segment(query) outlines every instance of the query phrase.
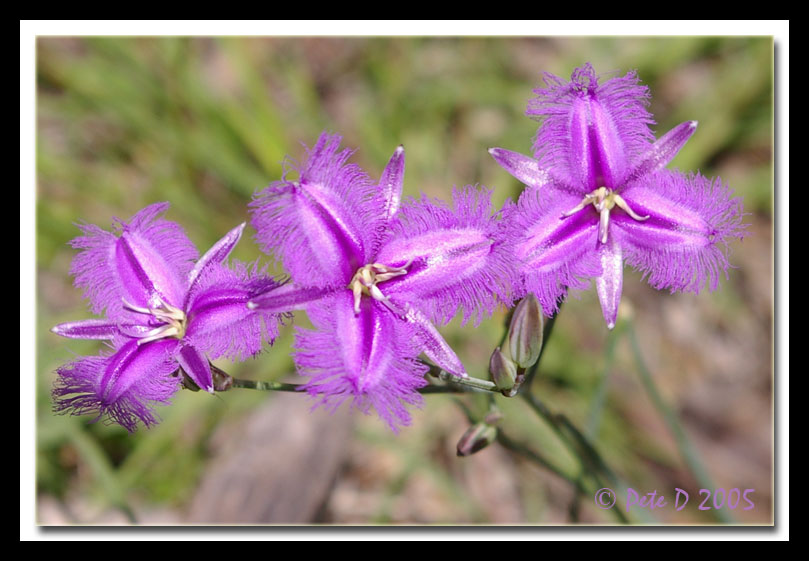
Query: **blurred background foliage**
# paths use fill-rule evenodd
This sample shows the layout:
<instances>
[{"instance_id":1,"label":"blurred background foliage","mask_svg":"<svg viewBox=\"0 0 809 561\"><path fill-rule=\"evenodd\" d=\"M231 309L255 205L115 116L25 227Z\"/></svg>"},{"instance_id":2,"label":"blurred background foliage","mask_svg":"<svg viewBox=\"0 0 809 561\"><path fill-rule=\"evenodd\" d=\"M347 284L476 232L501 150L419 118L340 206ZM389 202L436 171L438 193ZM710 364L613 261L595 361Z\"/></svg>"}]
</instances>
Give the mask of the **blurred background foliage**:
<instances>
[{"instance_id":1,"label":"blurred background foliage","mask_svg":"<svg viewBox=\"0 0 809 561\"><path fill-rule=\"evenodd\" d=\"M246 206L253 192L281 176L284 157L299 159L323 129L344 135L344 145L359 149L352 160L377 177L397 145L406 147L405 195L448 198L452 187L478 183L493 189L496 204L519 194L521 186L497 166L486 151L494 145L528 154L537 124L523 113L545 70L566 78L586 60L606 77L634 70L651 89L657 136L686 119L701 122L697 132L671 165L722 177L744 200L751 236L731 246L731 261L736 267L718 292L679 296L656 292L627 268L620 328L608 334L593 290L567 301L531 391L586 432L624 486L672 495L676 486L690 491L691 503L682 511L629 512L630 522L713 523L730 519L697 509L700 482L666 420L665 403L680 420L691 450L717 488L754 488L755 509L726 512L735 522L768 523L772 520L772 357L773 45L770 37L564 38L272 38L40 37L37 42L37 483L39 524L165 523L247 521L205 519L199 495L245 433L255 411L282 403L301 412L262 430L267 447L314 419L305 396L235 389L215 397L181 390L157 427L130 435L120 427L87 423L91 418L52 415L50 393L56 367L78 355L97 354L98 343L60 339L48 330L55 323L91 317L67 272L75 252L67 245L80 221L108 227L114 215L125 219L153 201L171 201L167 218L181 223L201 252L248 216ZM483 397L430 395L411 426L395 437L377 418L341 412L331 420L346 419L347 431L330 436L327 428L299 445L311 448L331 438L335 465L310 514L256 518L255 522L382 523L615 523L615 514L594 508L592 496L577 496L570 482L494 445L469 458L455 458L455 443L469 425L460 403L474 416L483 416L487 405ZM550 458L571 481L583 475L581 464L523 401L498 398L503 433ZM502 309L477 329L454 322L442 330L474 376L485 377L489 354L500 338L506 311ZM297 381L290 357L293 327L287 326L276 344L253 361L219 366L244 379ZM308 487L310 478L324 478L315 465L291 466L282 474L269 464L266 473L293 490ZM663 402L656 402L646 390L628 334L634 333ZM233 257L269 261L251 242L249 230Z\"/></svg>"}]
</instances>

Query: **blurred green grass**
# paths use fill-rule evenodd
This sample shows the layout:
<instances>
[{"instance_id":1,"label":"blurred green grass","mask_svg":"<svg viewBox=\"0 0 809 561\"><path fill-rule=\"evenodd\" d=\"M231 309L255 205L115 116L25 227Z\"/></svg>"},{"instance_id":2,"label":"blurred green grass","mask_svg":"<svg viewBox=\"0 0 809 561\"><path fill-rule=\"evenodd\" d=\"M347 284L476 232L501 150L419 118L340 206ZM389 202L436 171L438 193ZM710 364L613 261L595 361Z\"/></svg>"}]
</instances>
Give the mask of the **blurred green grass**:
<instances>
[{"instance_id":1,"label":"blurred green grass","mask_svg":"<svg viewBox=\"0 0 809 561\"><path fill-rule=\"evenodd\" d=\"M658 136L683 120L700 120L700 128L674 161L673 167L721 176L741 196L764 236L770 231L772 208L772 40L766 37L570 38L271 38L40 37L37 41L37 470L38 492L66 501L78 494L104 505L122 506L133 500L183 509L192 494L206 463L206 443L217 423L260 404L267 396L248 391L231 391L220 398L180 391L173 406L160 409L162 424L131 436L121 429L51 414L49 393L56 367L77 355L97 353L98 346L91 342L61 340L47 330L58 322L90 317L67 272L74 253L67 245L80 221L108 226L113 216L126 218L153 201L171 201L168 218L180 222L202 252L237 223L248 220L246 205L253 192L281 176L284 157L299 158L323 129L341 133L346 146L359 148L353 159L373 176L378 175L395 147L404 143L407 152L406 195L426 194L447 199L452 185L481 184L493 189L496 205L519 194L521 187L492 161L486 150L493 145L527 153L537 125L522 113L544 70L564 77L587 60L603 73L633 70L650 86ZM608 338L592 292L567 305L537 383L545 398L584 427L599 389ZM682 466L670 442L640 428L621 386L637 379L619 374L607 391L597 437L607 458L626 477L653 486ZM380 423L363 423L356 437L371 446L396 448L402 458L401 479L423 470L447 489L445 499L477 522L488 522L485 506L473 504L429 451L438 429L460 436L465 426L447 427L448 397L430 396L409 438L394 439ZM475 375L484 376L489 354L500 338L504 310L474 329L453 323L443 331ZM521 403L502 400L509 432L544 451L575 477L578 467L544 426ZM288 327L274 346L254 361L226 367L235 376L277 380L295 370L288 354L293 337ZM735 271L716 296L720 314L747 322L750 284L744 272ZM528 475L525 480L525 522L550 522L545 494ZM627 271L628 300L650 298L638 276ZM266 259L246 237L233 254L240 260ZM374 522L392 522L384 495ZM622 374L631 362L618 348L615 368Z\"/></svg>"}]
</instances>

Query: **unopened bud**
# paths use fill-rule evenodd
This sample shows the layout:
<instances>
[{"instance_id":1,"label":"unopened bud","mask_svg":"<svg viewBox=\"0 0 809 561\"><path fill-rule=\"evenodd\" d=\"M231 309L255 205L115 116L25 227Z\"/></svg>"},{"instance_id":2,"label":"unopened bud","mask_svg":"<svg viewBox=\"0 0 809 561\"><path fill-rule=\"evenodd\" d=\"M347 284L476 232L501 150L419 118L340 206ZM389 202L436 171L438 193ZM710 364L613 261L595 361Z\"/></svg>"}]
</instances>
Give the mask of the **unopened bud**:
<instances>
[{"instance_id":1,"label":"unopened bud","mask_svg":"<svg viewBox=\"0 0 809 561\"><path fill-rule=\"evenodd\" d=\"M181 383L184 388L196 392L200 391L199 387L181 367L172 375L177 376L178 374L181 378Z\"/></svg>"},{"instance_id":2,"label":"unopened bud","mask_svg":"<svg viewBox=\"0 0 809 561\"><path fill-rule=\"evenodd\" d=\"M212 375L214 390L218 392L227 391L233 385L233 378L226 372L209 362ZM181 368L173 375L181 377L181 383L184 388L196 392L200 391L199 387L187 373Z\"/></svg>"},{"instance_id":3,"label":"unopened bud","mask_svg":"<svg viewBox=\"0 0 809 561\"><path fill-rule=\"evenodd\" d=\"M517 365L502 353L499 347L493 351L490 360L489 371L498 390L508 390L514 387L517 376Z\"/></svg>"},{"instance_id":4,"label":"unopened bud","mask_svg":"<svg viewBox=\"0 0 809 561\"><path fill-rule=\"evenodd\" d=\"M544 318L539 303L532 293L521 300L514 310L508 334L510 355L513 361L521 368L527 368L533 365L538 359L543 341Z\"/></svg>"},{"instance_id":5,"label":"unopened bud","mask_svg":"<svg viewBox=\"0 0 809 561\"><path fill-rule=\"evenodd\" d=\"M464 434L458 442L457 447L457 456L462 457L471 455L483 449L495 441L497 436L497 430L494 426L481 422L470 427Z\"/></svg>"},{"instance_id":6,"label":"unopened bud","mask_svg":"<svg viewBox=\"0 0 809 561\"><path fill-rule=\"evenodd\" d=\"M231 375L210 363L214 388L215 391L220 392L229 390L233 383L233 379Z\"/></svg>"}]
</instances>

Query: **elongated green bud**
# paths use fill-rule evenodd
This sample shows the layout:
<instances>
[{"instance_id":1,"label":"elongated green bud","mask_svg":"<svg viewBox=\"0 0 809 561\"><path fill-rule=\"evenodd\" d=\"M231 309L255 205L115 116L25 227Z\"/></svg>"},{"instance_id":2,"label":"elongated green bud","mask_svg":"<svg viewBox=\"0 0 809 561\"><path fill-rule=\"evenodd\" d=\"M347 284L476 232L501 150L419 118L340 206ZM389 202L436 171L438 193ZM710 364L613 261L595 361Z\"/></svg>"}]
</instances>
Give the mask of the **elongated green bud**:
<instances>
[{"instance_id":1,"label":"elongated green bud","mask_svg":"<svg viewBox=\"0 0 809 561\"><path fill-rule=\"evenodd\" d=\"M517 376L517 365L504 354L498 346L491 355L490 361L489 370L493 380L498 390L508 390L514 387Z\"/></svg>"},{"instance_id":2,"label":"elongated green bud","mask_svg":"<svg viewBox=\"0 0 809 561\"><path fill-rule=\"evenodd\" d=\"M544 320L539 303L533 294L529 294L519 302L514 311L509 329L508 338L509 350L513 361L521 368L527 368L533 365L538 359L543 341Z\"/></svg>"},{"instance_id":3,"label":"elongated green bud","mask_svg":"<svg viewBox=\"0 0 809 561\"><path fill-rule=\"evenodd\" d=\"M497 428L484 422L479 422L469 428L457 443L457 456L462 457L471 455L483 449L495 441L497 436Z\"/></svg>"}]
</instances>

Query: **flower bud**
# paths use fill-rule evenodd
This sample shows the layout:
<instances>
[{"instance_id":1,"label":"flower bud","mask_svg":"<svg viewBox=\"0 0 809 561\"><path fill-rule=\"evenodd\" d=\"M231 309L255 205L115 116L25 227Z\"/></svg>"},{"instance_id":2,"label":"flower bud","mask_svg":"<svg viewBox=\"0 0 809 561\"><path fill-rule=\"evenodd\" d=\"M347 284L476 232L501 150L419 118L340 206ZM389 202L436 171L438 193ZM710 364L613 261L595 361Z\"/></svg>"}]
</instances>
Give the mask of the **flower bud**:
<instances>
[{"instance_id":1,"label":"flower bud","mask_svg":"<svg viewBox=\"0 0 809 561\"><path fill-rule=\"evenodd\" d=\"M226 372L209 362L212 375L214 390L218 392L227 391L233 385L233 378ZM187 373L180 367L173 375L176 376L181 376L181 383L183 388L196 392L200 391L199 387Z\"/></svg>"},{"instance_id":2,"label":"flower bud","mask_svg":"<svg viewBox=\"0 0 809 561\"><path fill-rule=\"evenodd\" d=\"M187 373L180 367L172 376L181 376L181 384L183 388L196 392L200 391L199 387Z\"/></svg>"},{"instance_id":3,"label":"flower bud","mask_svg":"<svg viewBox=\"0 0 809 561\"><path fill-rule=\"evenodd\" d=\"M457 456L462 457L471 455L481 450L496 440L497 434L497 428L484 422L479 422L468 429L457 443Z\"/></svg>"},{"instance_id":4,"label":"flower bud","mask_svg":"<svg viewBox=\"0 0 809 561\"><path fill-rule=\"evenodd\" d=\"M215 391L220 392L229 390L233 383L233 378L226 372L220 369L211 363L210 364L214 388Z\"/></svg>"},{"instance_id":5,"label":"flower bud","mask_svg":"<svg viewBox=\"0 0 809 561\"><path fill-rule=\"evenodd\" d=\"M517 366L513 361L506 357L499 347L494 350L491 356L490 361L489 370L493 380L499 390L508 390L514 387L517 376Z\"/></svg>"},{"instance_id":6,"label":"flower bud","mask_svg":"<svg viewBox=\"0 0 809 561\"><path fill-rule=\"evenodd\" d=\"M539 303L532 293L521 300L514 310L508 334L510 355L513 361L521 368L528 368L536 362L539 356L543 341L543 334L544 320Z\"/></svg>"}]
</instances>

